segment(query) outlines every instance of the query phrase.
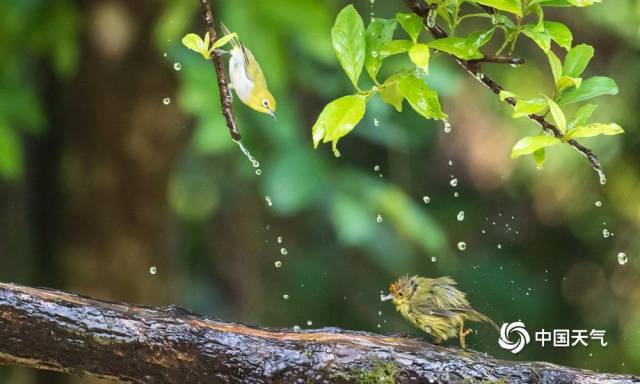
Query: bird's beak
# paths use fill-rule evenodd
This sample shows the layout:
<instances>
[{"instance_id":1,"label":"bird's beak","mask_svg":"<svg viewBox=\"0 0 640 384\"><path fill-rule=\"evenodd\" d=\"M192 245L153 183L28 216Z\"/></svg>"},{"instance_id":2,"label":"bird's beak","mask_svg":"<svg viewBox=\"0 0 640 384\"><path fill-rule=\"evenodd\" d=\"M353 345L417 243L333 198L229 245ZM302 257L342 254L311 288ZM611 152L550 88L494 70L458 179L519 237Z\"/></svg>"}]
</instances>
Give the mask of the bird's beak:
<instances>
[{"instance_id":1,"label":"bird's beak","mask_svg":"<svg viewBox=\"0 0 640 384\"><path fill-rule=\"evenodd\" d=\"M380 296L380 300L383 302L386 301L391 300L393 299L393 295L390 294L386 295L387 296L381 294Z\"/></svg>"},{"instance_id":2,"label":"bird's beak","mask_svg":"<svg viewBox=\"0 0 640 384\"><path fill-rule=\"evenodd\" d=\"M268 113L274 120L278 120L276 118L275 112L270 109L268 109Z\"/></svg>"}]
</instances>

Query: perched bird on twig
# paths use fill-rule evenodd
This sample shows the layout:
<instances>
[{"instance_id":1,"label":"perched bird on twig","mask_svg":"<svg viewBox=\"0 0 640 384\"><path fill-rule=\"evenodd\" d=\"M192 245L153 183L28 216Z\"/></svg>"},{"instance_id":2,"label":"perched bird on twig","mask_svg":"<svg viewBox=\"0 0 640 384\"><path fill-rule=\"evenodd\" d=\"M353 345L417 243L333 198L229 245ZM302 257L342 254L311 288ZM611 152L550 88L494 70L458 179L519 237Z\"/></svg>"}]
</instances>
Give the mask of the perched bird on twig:
<instances>
[{"instance_id":1,"label":"perched bird on twig","mask_svg":"<svg viewBox=\"0 0 640 384\"><path fill-rule=\"evenodd\" d=\"M391 300L402 316L418 328L434 336L438 343L458 335L461 347L465 349L465 337L472 331L464 328L464 320L488 323L499 331L498 326L489 318L473 309L466 298L464 293L454 287L457 283L451 277L430 278L415 276L403 276L390 286L390 295L380 297L382 301Z\"/></svg>"}]
</instances>

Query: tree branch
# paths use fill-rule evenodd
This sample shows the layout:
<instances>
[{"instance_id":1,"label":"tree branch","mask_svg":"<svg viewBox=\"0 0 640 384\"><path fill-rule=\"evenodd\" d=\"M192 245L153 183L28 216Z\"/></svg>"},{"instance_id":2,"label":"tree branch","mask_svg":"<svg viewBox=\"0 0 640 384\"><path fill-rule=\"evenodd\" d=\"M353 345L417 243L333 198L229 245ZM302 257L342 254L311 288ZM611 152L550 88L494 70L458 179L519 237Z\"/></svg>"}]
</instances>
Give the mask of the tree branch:
<instances>
[{"instance_id":1,"label":"tree branch","mask_svg":"<svg viewBox=\"0 0 640 384\"><path fill-rule=\"evenodd\" d=\"M239 141L241 137L236 125L232 107L233 98L230 92L228 84L224 70L224 66L222 60L222 54L215 49L212 56L212 61L214 65L217 76L221 105L222 113L225 119L231 136L234 140ZM202 17L209 34L210 45L211 47L216 39L217 41L217 34L215 28L213 15L208 0L199 0L201 8Z\"/></svg>"},{"instance_id":2,"label":"tree branch","mask_svg":"<svg viewBox=\"0 0 640 384\"><path fill-rule=\"evenodd\" d=\"M564 141L583 156L587 158L593 168L597 173L602 184L606 182L603 169L597 156L588 148L573 139L566 140L562 132L554 125L546 121L544 116L532 114L527 117L539 125L546 133L554 136ZM504 89L496 82L489 77L482 71L481 60L470 61L466 61L456 57L456 61L473 76L497 95ZM407 7L415 14L423 19L425 26L430 32L434 38L438 39L447 37L448 35L442 28L437 25L430 27L427 21L430 8L422 2L418 0L404 0ZM516 100L512 98L506 98L505 101L514 108L516 104ZM486 11L491 13L491 8L483 6Z\"/></svg>"},{"instance_id":3,"label":"tree branch","mask_svg":"<svg viewBox=\"0 0 640 384\"><path fill-rule=\"evenodd\" d=\"M416 338L387 336L329 328L299 331L253 327L201 317L177 307L153 308L106 302L57 291L0 283L0 363L99 377L121 382L150 384L159 383L354 383L366 373L371 374L381 366L394 373L393 383L453 383L457 382L474 383L486 380L503 380L509 383L640 383L640 377L584 371L540 362L512 362L497 360L481 353L437 346Z\"/></svg>"}]
</instances>

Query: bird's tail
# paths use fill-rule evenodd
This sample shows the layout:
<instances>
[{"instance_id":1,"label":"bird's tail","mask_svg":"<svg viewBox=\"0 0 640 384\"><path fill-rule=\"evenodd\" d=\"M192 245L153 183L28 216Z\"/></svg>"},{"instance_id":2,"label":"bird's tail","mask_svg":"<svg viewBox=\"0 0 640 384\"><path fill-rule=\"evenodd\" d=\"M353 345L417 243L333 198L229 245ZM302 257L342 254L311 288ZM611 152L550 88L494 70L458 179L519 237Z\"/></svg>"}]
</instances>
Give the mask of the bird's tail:
<instances>
[{"instance_id":1,"label":"bird's tail","mask_svg":"<svg viewBox=\"0 0 640 384\"><path fill-rule=\"evenodd\" d=\"M470 320L475 321L484 322L491 325L493 327L500 333L500 329L496 323L487 316L481 313L474 310L470 310L472 311L467 312L467 316Z\"/></svg>"},{"instance_id":2,"label":"bird's tail","mask_svg":"<svg viewBox=\"0 0 640 384\"><path fill-rule=\"evenodd\" d=\"M238 37L235 37L231 39L230 42L234 48L239 47L243 46L242 45ZM231 34L231 31L227 28L225 24L221 22L220 24L223 35L224 36Z\"/></svg>"}]
</instances>

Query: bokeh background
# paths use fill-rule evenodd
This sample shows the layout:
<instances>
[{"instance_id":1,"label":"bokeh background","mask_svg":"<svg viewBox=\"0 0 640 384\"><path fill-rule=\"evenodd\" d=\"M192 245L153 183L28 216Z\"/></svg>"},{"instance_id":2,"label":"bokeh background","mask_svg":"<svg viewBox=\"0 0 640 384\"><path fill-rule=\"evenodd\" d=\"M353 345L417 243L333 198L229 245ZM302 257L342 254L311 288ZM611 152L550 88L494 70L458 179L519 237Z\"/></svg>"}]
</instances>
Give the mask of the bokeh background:
<instances>
[{"instance_id":1,"label":"bokeh background","mask_svg":"<svg viewBox=\"0 0 640 384\"><path fill-rule=\"evenodd\" d=\"M603 187L585 160L566 148L551 149L544 170L537 171L532 159L510 160L510 148L518 138L538 131L527 119L513 121L506 106L445 56L432 56L430 82L437 90L454 129L447 135L441 124L422 119L407 107L402 114L376 100L370 104L364 121L340 143L342 158L334 158L328 145L312 150L310 128L327 101L350 92L350 83L341 72L330 43L330 27L344 0L290 0L212 1L216 14L255 52L278 102L278 121L234 104L244 143L260 163L261 176L230 139L220 112L213 67L179 43L185 32L204 33L196 1L181 0L5 0L0 3L0 280L62 289L99 298L158 306L174 304L219 318L274 327L341 327L384 333L416 333L378 294L401 274L452 275L476 307L499 322L521 320L531 329L606 329L608 345L559 349L532 344L516 357L498 348L496 332L483 326L468 340L471 347L506 359L541 360L595 370L640 373L640 155L637 130L640 76L640 2L618 0L580 10L554 9L546 18L563 21L573 29L576 43L587 42L596 48L596 56L586 75L608 75L618 81L620 96L599 98L598 119L619 122L628 132L622 137L583 140L601 155L609 181ZM547 61L536 46L526 40L517 53L530 59L523 67L493 66L486 69L510 91L533 97L552 88ZM12 368L1 368L1 383L64 383L90 380ZM362 16L390 17L404 9L401 2L362 0L355 3ZM409 65L406 59L394 58L384 67L388 70ZM626 251L629 262L618 264L617 253Z\"/></svg>"}]
</instances>

